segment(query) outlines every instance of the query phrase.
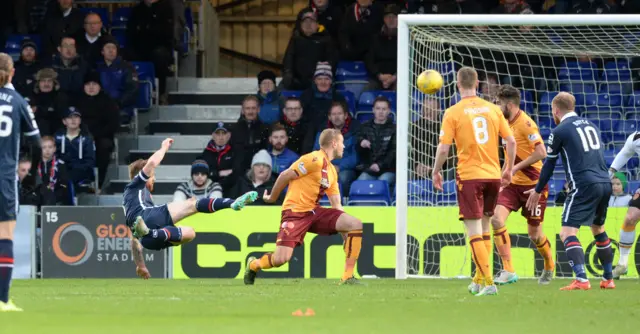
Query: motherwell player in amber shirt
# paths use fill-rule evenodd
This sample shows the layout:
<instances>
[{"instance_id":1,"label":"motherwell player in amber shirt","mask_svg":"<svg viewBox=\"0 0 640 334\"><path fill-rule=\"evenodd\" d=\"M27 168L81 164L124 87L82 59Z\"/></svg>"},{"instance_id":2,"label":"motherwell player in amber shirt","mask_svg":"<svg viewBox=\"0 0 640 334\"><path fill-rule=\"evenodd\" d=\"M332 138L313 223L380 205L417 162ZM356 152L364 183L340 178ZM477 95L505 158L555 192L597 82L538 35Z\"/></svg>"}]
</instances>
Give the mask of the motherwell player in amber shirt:
<instances>
[{"instance_id":1,"label":"motherwell player in amber shirt","mask_svg":"<svg viewBox=\"0 0 640 334\"><path fill-rule=\"evenodd\" d=\"M536 187L542 167L542 159L546 158L546 150L536 124L524 111L520 110L520 91L511 85L504 85L499 88L497 96L499 105L513 132L517 144L517 148L512 182L500 192L496 209L491 221L494 235L494 240L503 264L503 268L494 279L497 284L505 284L517 282L518 277L511 262L511 242L505 223L510 213L521 209L521 215L527 219L529 236L544 259L544 269L539 279L539 284L549 284L553 278L554 262L549 242L541 227L546 207L548 190L544 190L541 196L541 200L534 210L529 210L525 207L529 196L525 192Z\"/></svg>"},{"instance_id":2,"label":"motherwell player in amber shirt","mask_svg":"<svg viewBox=\"0 0 640 334\"><path fill-rule=\"evenodd\" d=\"M501 174L498 150L500 136L507 142L507 157L502 175L502 186L509 185L515 156L515 141L512 132L499 107L476 96L478 84L478 74L472 67L462 67L457 74L457 84L462 100L445 112L433 172L433 184L436 189L442 190L441 168L448 155L450 146L455 142L458 159L457 172L457 191L460 217L464 222L469 238L469 243L478 275L469 286L469 291L478 296L497 294L497 288L494 284L489 265L489 255L492 249L490 238L483 238L483 235L489 236L491 215L493 215L501 185Z\"/></svg>"},{"instance_id":3,"label":"motherwell player in amber shirt","mask_svg":"<svg viewBox=\"0 0 640 334\"><path fill-rule=\"evenodd\" d=\"M338 183L338 174L331 161L342 157L344 149L344 138L339 130L331 129L325 129L319 137L320 150L304 155L278 176L270 195L266 190L262 199L267 203L273 203L279 196L282 190L288 186L288 190L283 204L279 231L276 242L276 248L274 252L265 254L259 259L252 257L248 259L244 277L245 284L253 285L258 271L275 267L279 267L290 260L295 247L302 244L306 233L310 232L320 235L331 235L342 232L345 240L344 248L346 260L341 284L357 284L358 282L354 277L354 269L361 249L362 239L362 224L360 220L343 212ZM318 203L326 193L332 208L323 208Z\"/></svg>"}]
</instances>

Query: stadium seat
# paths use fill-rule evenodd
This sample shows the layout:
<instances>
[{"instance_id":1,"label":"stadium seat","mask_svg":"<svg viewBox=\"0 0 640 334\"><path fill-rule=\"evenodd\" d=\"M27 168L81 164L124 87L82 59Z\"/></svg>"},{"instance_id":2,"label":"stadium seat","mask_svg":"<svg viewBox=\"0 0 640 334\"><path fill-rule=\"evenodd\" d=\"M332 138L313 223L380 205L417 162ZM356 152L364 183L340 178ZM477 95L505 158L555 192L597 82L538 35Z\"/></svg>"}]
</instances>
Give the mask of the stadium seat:
<instances>
[{"instance_id":1,"label":"stadium seat","mask_svg":"<svg viewBox=\"0 0 640 334\"><path fill-rule=\"evenodd\" d=\"M336 82L357 81L368 81L369 78L366 69L364 62L358 61L354 62L342 61L337 64L336 73Z\"/></svg>"},{"instance_id":2,"label":"stadium seat","mask_svg":"<svg viewBox=\"0 0 640 334\"><path fill-rule=\"evenodd\" d=\"M111 22L108 8L102 7L81 7L80 9L85 15L89 13L94 13L99 15L105 28L111 26Z\"/></svg>"},{"instance_id":3,"label":"stadium seat","mask_svg":"<svg viewBox=\"0 0 640 334\"><path fill-rule=\"evenodd\" d=\"M553 194L554 196L561 192L566 181L565 178L552 178L548 184L549 186L549 195Z\"/></svg>"},{"instance_id":4,"label":"stadium seat","mask_svg":"<svg viewBox=\"0 0 640 334\"><path fill-rule=\"evenodd\" d=\"M431 180L413 180L408 182L407 186L408 191L409 201L412 206L431 205L435 204L434 198L433 186Z\"/></svg>"},{"instance_id":5,"label":"stadium seat","mask_svg":"<svg viewBox=\"0 0 640 334\"><path fill-rule=\"evenodd\" d=\"M576 99L576 104L579 106L585 104L585 94L596 93L597 89L595 83L577 82L573 81L571 82L560 82L560 91L572 92Z\"/></svg>"},{"instance_id":6,"label":"stadium seat","mask_svg":"<svg viewBox=\"0 0 640 334\"><path fill-rule=\"evenodd\" d=\"M426 70L435 70L439 72L443 78L445 85L447 82L451 82L455 80L456 71L455 69L455 65L452 61L437 63L428 63Z\"/></svg>"},{"instance_id":7,"label":"stadium seat","mask_svg":"<svg viewBox=\"0 0 640 334\"><path fill-rule=\"evenodd\" d=\"M453 105L457 103L462 99L458 91L451 97L450 101L450 105Z\"/></svg>"},{"instance_id":8,"label":"stadium seat","mask_svg":"<svg viewBox=\"0 0 640 334\"><path fill-rule=\"evenodd\" d=\"M391 110L395 110L396 104L396 93L391 91L369 91L365 92L362 92L359 98L358 105L358 111L369 111L373 109L374 102L377 97L382 96L386 97L390 102L391 106Z\"/></svg>"},{"instance_id":9,"label":"stadium seat","mask_svg":"<svg viewBox=\"0 0 640 334\"><path fill-rule=\"evenodd\" d=\"M635 181L629 181L628 184L628 192L631 193L635 193L635 192L639 187L640 189L640 181L633 180Z\"/></svg>"},{"instance_id":10,"label":"stadium seat","mask_svg":"<svg viewBox=\"0 0 640 334\"><path fill-rule=\"evenodd\" d=\"M530 115L534 113L534 100L532 92L530 91L521 90L521 99L520 108Z\"/></svg>"},{"instance_id":11,"label":"stadium seat","mask_svg":"<svg viewBox=\"0 0 640 334\"><path fill-rule=\"evenodd\" d=\"M113 13L112 25L112 29L115 28L126 28L126 26L132 11L132 7L118 7Z\"/></svg>"},{"instance_id":12,"label":"stadium seat","mask_svg":"<svg viewBox=\"0 0 640 334\"><path fill-rule=\"evenodd\" d=\"M28 39L32 39L40 51L42 50L42 44L40 35L10 35L7 39L6 44L5 42L4 52L8 54L16 61L20 58L21 48L21 44L23 40Z\"/></svg>"},{"instance_id":13,"label":"stadium seat","mask_svg":"<svg viewBox=\"0 0 640 334\"><path fill-rule=\"evenodd\" d=\"M447 205L457 205L457 185L455 180L443 181L443 189L442 193L435 193L438 202Z\"/></svg>"},{"instance_id":14,"label":"stadium seat","mask_svg":"<svg viewBox=\"0 0 640 334\"><path fill-rule=\"evenodd\" d=\"M558 79L561 80L591 81L595 80L595 73L597 66L594 62L568 62L559 69L558 74Z\"/></svg>"},{"instance_id":15,"label":"stadium seat","mask_svg":"<svg viewBox=\"0 0 640 334\"><path fill-rule=\"evenodd\" d=\"M111 31L112 36L118 41L119 45L120 48L123 49L126 47L126 31L123 29L117 29Z\"/></svg>"},{"instance_id":16,"label":"stadium seat","mask_svg":"<svg viewBox=\"0 0 640 334\"><path fill-rule=\"evenodd\" d=\"M602 78L605 81L630 81L632 76L628 60L624 59L620 59L616 61L610 61L605 63Z\"/></svg>"},{"instance_id":17,"label":"stadium seat","mask_svg":"<svg viewBox=\"0 0 640 334\"><path fill-rule=\"evenodd\" d=\"M607 166L610 166L614 159L616 154L617 154L617 151L612 149L608 149L604 151L604 158Z\"/></svg>"},{"instance_id":18,"label":"stadium seat","mask_svg":"<svg viewBox=\"0 0 640 334\"><path fill-rule=\"evenodd\" d=\"M541 97L538 108L539 113L551 113L551 103L553 99L559 93L557 92L544 92Z\"/></svg>"},{"instance_id":19,"label":"stadium seat","mask_svg":"<svg viewBox=\"0 0 640 334\"><path fill-rule=\"evenodd\" d=\"M537 122L539 128L551 128L555 126L554 124L553 116L549 115L538 115L536 122Z\"/></svg>"},{"instance_id":20,"label":"stadium seat","mask_svg":"<svg viewBox=\"0 0 640 334\"><path fill-rule=\"evenodd\" d=\"M346 103L349 109L348 111L353 115L355 114L356 110L356 101L355 96L352 92L344 90L343 91L339 91L339 93L343 95L345 97Z\"/></svg>"},{"instance_id":21,"label":"stadium seat","mask_svg":"<svg viewBox=\"0 0 640 334\"><path fill-rule=\"evenodd\" d=\"M348 82L336 82L335 85L336 90L344 90L352 92L356 98L357 99L366 87L368 83L363 81L350 81Z\"/></svg>"},{"instance_id":22,"label":"stadium seat","mask_svg":"<svg viewBox=\"0 0 640 334\"><path fill-rule=\"evenodd\" d=\"M153 99L155 94L156 80L154 65L149 62L132 62L138 76L139 88L138 96L135 108L142 109L150 109L153 104Z\"/></svg>"},{"instance_id":23,"label":"stadium seat","mask_svg":"<svg viewBox=\"0 0 640 334\"><path fill-rule=\"evenodd\" d=\"M357 205L380 206L388 206L391 202L389 190L389 187L386 181L376 180L369 181L357 180L351 184L351 188L349 194L349 198L348 205Z\"/></svg>"},{"instance_id":24,"label":"stadium seat","mask_svg":"<svg viewBox=\"0 0 640 334\"><path fill-rule=\"evenodd\" d=\"M623 106L622 97L620 94L616 94L600 93L597 97L597 105L601 106L616 107L621 107Z\"/></svg>"},{"instance_id":25,"label":"stadium seat","mask_svg":"<svg viewBox=\"0 0 640 334\"><path fill-rule=\"evenodd\" d=\"M287 91L285 90L280 92L281 96L285 98L294 97L299 98L301 95L303 91Z\"/></svg>"}]
</instances>

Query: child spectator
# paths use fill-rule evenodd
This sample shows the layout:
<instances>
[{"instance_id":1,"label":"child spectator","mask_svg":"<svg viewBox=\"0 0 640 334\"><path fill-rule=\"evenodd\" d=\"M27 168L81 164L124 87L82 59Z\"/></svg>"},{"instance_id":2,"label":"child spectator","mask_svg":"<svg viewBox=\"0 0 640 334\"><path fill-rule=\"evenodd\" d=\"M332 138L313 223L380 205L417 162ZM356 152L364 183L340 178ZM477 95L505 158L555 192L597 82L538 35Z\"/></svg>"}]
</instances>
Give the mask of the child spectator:
<instances>
[{"instance_id":1,"label":"child spectator","mask_svg":"<svg viewBox=\"0 0 640 334\"><path fill-rule=\"evenodd\" d=\"M357 0L355 3L348 7L342 22L339 35L339 39L341 55L340 59L354 61L360 61L364 59L371 45L371 40L381 29L383 22L383 10L377 3L373 3L373 0Z\"/></svg>"},{"instance_id":2,"label":"child spectator","mask_svg":"<svg viewBox=\"0 0 640 334\"><path fill-rule=\"evenodd\" d=\"M390 187L395 183L395 170L396 128L389 116L390 112L390 101L385 97L380 96L375 99L373 107L374 119L363 123L357 138L360 161L362 162L360 168L363 172L358 178L358 180L382 180L386 181Z\"/></svg>"},{"instance_id":3,"label":"child spectator","mask_svg":"<svg viewBox=\"0 0 640 334\"><path fill-rule=\"evenodd\" d=\"M384 12L384 24L381 30L372 40L372 44L367 54L365 61L368 73L372 76L366 90L395 90L396 86L397 50L397 30L398 16L400 9L396 5L392 4L386 6Z\"/></svg>"},{"instance_id":4,"label":"child spectator","mask_svg":"<svg viewBox=\"0 0 640 334\"><path fill-rule=\"evenodd\" d=\"M330 64L321 62L317 64L316 71L314 75L312 87L304 91L300 98L303 109L303 121L310 125L310 129L312 136L324 126L328 120L327 116L333 102L346 102L344 96L335 90L333 86L333 77Z\"/></svg>"},{"instance_id":5,"label":"child spectator","mask_svg":"<svg viewBox=\"0 0 640 334\"><path fill-rule=\"evenodd\" d=\"M231 146L234 150L233 154L235 159L235 169L241 174L249 168L254 154L260 150L266 148L267 144L268 129L266 125L260 121L258 117L259 105L259 101L257 97L253 95L248 95L243 101L241 115L233 129L234 136L232 138Z\"/></svg>"},{"instance_id":6,"label":"child spectator","mask_svg":"<svg viewBox=\"0 0 640 334\"><path fill-rule=\"evenodd\" d=\"M15 74L12 81L17 92L26 97L30 96L33 92L36 80L36 74L42 67L41 63L36 59L37 53L37 45L33 40L29 39L22 40L20 59L15 64Z\"/></svg>"},{"instance_id":7,"label":"child spectator","mask_svg":"<svg viewBox=\"0 0 640 334\"><path fill-rule=\"evenodd\" d=\"M282 107L282 99L275 85L276 79L276 75L271 71L266 70L258 73L258 84L259 88L257 96L260 103L260 110L258 115L261 122L267 125L270 125L276 122L280 119L280 111Z\"/></svg>"},{"instance_id":8,"label":"child spectator","mask_svg":"<svg viewBox=\"0 0 640 334\"><path fill-rule=\"evenodd\" d=\"M249 191L256 191L260 195L264 194L265 191L271 191L275 182L275 179L272 173L272 163L270 155L266 150L261 150L252 157L251 168L248 172L241 176L232 189L230 196L237 194L242 194ZM258 199L251 205L270 205L263 201L262 196L258 196ZM281 195L273 205L281 205L284 199L284 191Z\"/></svg>"},{"instance_id":9,"label":"child spectator","mask_svg":"<svg viewBox=\"0 0 640 334\"><path fill-rule=\"evenodd\" d=\"M307 152L303 152L303 145L306 137L314 133L309 133L308 129L311 125L302 122L302 117L303 111L301 103L299 99L294 97L290 97L286 101L284 106L281 120L288 137L287 147L298 155L306 153Z\"/></svg>"},{"instance_id":10,"label":"child spectator","mask_svg":"<svg viewBox=\"0 0 640 334\"><path fill-rule=\"evenodd\" d=\"M88 71L89 67L87 62L79 56L76 51L76 42L74 36L65 36L60 40L60 44L58 48L59 53L54 56L52 64L52 68L58 73L58 81L60 85L60 90L70 95L77 95L82 93L83 89L83 83L84 77Z\"/></svg>"},{"instance_id":11,"label":"child spectator","mask_svg":"<svg viewBox=\"0 0 640 334\"><path fill-rule=\"evenodd\" d=\"M229 143L231 134L223 122L219 122L217 127L213 133L212 138L199 158L203 160L207 163L210 170L209 174L212 181L217 182L222 186L223 193L228 194L234 183L238 173L234 174L234 155L232 147Z\"/></svg>"},{"instance_id":12,"label":"child spectator","mask_svg":"<svg viewBox=\"0 0 640 334\"><path fill-rule=\"evenodd\" d=\"M64 161L72 181L75 186L82 188L88 188L94 180L94 168L96 164L95 148L93 140L90 134L81 128L81 112L74 107L69 107L63 122L65 129L55 134L56 146L60 149L57 153L57 158ZM81 190L76 188L77 191Z\"/></svg>"},{"instance_id":13,"label":"child spectator","mask_svg":"<svg viewBox=\"0 0 640 334\"><path fill-rule=\"evenodd\" d=\"M626 192L627 183L627 179L625 173L621 172L616 172L611 180L612 186L612 194L609 201L609 207L628 207L629 202L632 198L632 196Z\"/></svg>"},{"instance_id":14,"label":"child spectator","mask_svg":"<svg viewBox=\"0 0 640 334\"><path fill-rule=\"evenodd\" d=\"M209 177L210 169L209 171L209 166L205 160L196 160L192 163L191 170L191 178L190 180L179 185L174 193L173 201L177 202L186 200L190 198L194 198L198 199L205 198L223 198L223 190L219 183L213 182Z\"/></svg>"},{"instance_id":15,"label":"child spectator","mask_svg":"<svg viewBox=\"0 0 640 334\"><path fill-rule=\"evenodd\" d=\"M54 138L49 136L42 137L42 159L37 164L36 187L38 191L40 205L71 205L71 198L68 190L68 182L69 182L67 170L63 160L57 159L55 155L56 151L56 146Z\"/></svg>"},{"instance_id":16,"label":"child spectator","mask_svg":"<svg viewBox=\"0 0 640 334\"><path fill-rule=\"evenodd\" d=\"M104 42L101 50L102 54L102 58L97 65L97 69L100 74L100 83L103 89L117 104L118 110L131 110L128 114L132 114L132 109L136 102L137 97L138 79L134 68L132 64L122 59L119 54L118 41L114 38L109 36L104 38Z\"/></svg>"},{"instance_id":17,"label":"child spectator","mask_svg":"<svg viewBox=\"0 0 640 334\"><path fill-rule=\"evenodd\" d=\"M44 136L50 136L54 135L56 131L63 127L62 120L64 114L67 110L68 104L68 99L67 95L59 90L59 85L57 79L58 75L52 68L45 68L37 72L36 77L36 84L34 89L34 93L30 98L30 104L33 108L35 118L41 133Z\"/></svg>"},{"instance_id":18,"label":"child spectator","mask_svg":"<svg viewBox=\"0 0 640 334\"><path fill-rule=\"evenodd\" d=\"M285 127L281 123L276 123L271 128L271 133L269 137L270 148L267 150L272 159L272 173L277 176L282 172L290 167L292 163L296 161L300 156L286 146L289 140Z\"/></svg>"}]
</instances>

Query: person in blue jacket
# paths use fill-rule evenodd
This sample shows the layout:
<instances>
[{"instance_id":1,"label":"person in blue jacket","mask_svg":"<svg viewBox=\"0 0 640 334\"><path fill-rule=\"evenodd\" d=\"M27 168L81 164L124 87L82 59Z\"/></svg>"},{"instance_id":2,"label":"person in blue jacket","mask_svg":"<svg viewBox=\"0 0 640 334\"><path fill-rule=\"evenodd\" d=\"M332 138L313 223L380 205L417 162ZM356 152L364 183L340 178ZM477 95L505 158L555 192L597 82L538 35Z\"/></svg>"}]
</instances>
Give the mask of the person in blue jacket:
<instances>
[{"instance_id":1,"label":"person in blue jacket","mask_svg":"<svg viewBox=\"0 0 640 334\"><path fill-rule=\"evenodd\" d=\"M81 114L79 110L74 107L69 107L64 117L63 122L65 129L58 131L55 136L56 146L58 149L56 153L59 159L65 162L70 178L76 187L86 188L90 187L95 178L94 171L96 164L95 148L93 139L89 133L81 128Z\"/></svg>"},{"instance_id":2,"label":"person in blue jacket","mask_svg":"<svg viewBox=\"0 0 640 334\"><path fill-rule=\"evenodd\" d=\"M258 97L260 104L259 119L265 124L270 125L279 121L281 110L283 106L283 101L281 96L275 85L276 79L275 73L271 71L266 70L260 72L257 77L259 89L256 95Z\"/></svg>"},{"instance_id":3,"label":"person in blue jacket","mask_svg":"<svg viewBox=\"0 0 640 334\"><path fill-rule=\"evenodd\" d=\"M293 151L287 148L288 136L285 127L279 123L275 123L271 128L269 139L270 146L268 152L272 159L272 173L276 176L290 167L299 157L299 155Z\"/></svg>"}]
</instances>

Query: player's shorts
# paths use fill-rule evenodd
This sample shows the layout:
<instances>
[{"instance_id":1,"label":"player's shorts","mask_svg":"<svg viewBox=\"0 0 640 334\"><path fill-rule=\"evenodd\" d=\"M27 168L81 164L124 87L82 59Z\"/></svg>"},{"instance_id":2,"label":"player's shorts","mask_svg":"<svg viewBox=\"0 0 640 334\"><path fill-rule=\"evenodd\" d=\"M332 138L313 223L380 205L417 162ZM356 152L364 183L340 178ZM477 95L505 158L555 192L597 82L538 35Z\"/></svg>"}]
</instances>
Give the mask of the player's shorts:
<instances>
[{"instance_id":1,"label":"player's shorts","mask_svg":"<svg viewBox=\"0 0 640 334\"><path fill-rule=\"evenodd\" d=\"M154 250L160 250L168 248L174 246L182 240L182 232L180 228L175 226L168 226L161 229L153 229L150 234L140 239L141 244L145 249ZM167 239L156 238L159 230L164 230L167 235Z\"/></svg>"},{"instance_id":2,"label":"player's shorts","mask_svg":"<svg viewBox=\"0 0 640 334\"><path fill-rule=\"evenodd\" d=\"M602 226L605 222L609 200L612 193L611 183L594 183L573 190L568 194L564 204L562 215L562 226L576 227L595 225Z\"/></svg>"},{"instance_id":3,"label":"player's shorts","mask_svg":"<svg viewBox=\"0 0 640 334\"><path fill-rule=\"evenodd\" d=\"M317 207L313 210L308 212L294 212L290 210L286 210L282 211L280 229L277 236L276 245L280 246L295 247L302 244L307 231L313 233L320 235L332 235L338 233L336 229L336 224L338 219L344 212L336 209L330 208Z\"/></svg>"},{"instance_id":4,"label":"player's shorts","mask_svg":"<svg viewBox=\"0 0 640 334\"><path fill-rule=\"evenodd\" d=\"M513 212L522 209L521 214L523 217L527 219L527 223L532 226L539 226L544 220L544 215L547 205L548 187L545 187L541 194L538 206L531 212L526 207L526 203L530 194L525 194L526 191L535 188L536 185L520 185L510 184L499 193L497 204L503 206Z\"/></svg>"},{"instance_id":5,"label":"player's shorts","mask_svg":"<svg viewBox=\"0 0 640 334\"><path fill-rule=\"evenodd\" d=\"M174 226L173 221L166 205L154 207L144 209L140 215L150 229L157 229L169 226Z\"/></svg>"},{"instance_id":6,"label":"player's shorts","mask_svg":"<svg viewBox=\"0 0 640 334\"><path fill-rule=\"evenodd\" d=\"M480 219L483 215L488 216L493 216L498 197L500 186L500 180L457 180L457 195L458 199L460 220L471 219Z\"/></svg>"},{"instance_id":7,"label":"player's shorts","mask_svg":"<svg viewBox=\"0 0 640 334\"><path fill-rule=\"evenodd\" d=\"M0 222L11 221L15 221L17 216L18 199L17 186L15 175L12 177L4 177L0 178Z\"/></svg>"},{"instance_id":8,"label":"player's shorts","mask_svg":"<svg viewBox=\"0 0 640 334\"><path fill-rule=\"evenodd\" d=\"M142 246L147 249L154 250L159 250L174 246L174 243L182 240L182 233L180 228L174 226L173 221L166 205L165 205L144 209L140 215L149 229L153 230L150 234L140 239ZM151 233L156 233L157 235L159 229L164 229L168 236L167 240L158 239Z\"/></svg>"}]
</instances>

